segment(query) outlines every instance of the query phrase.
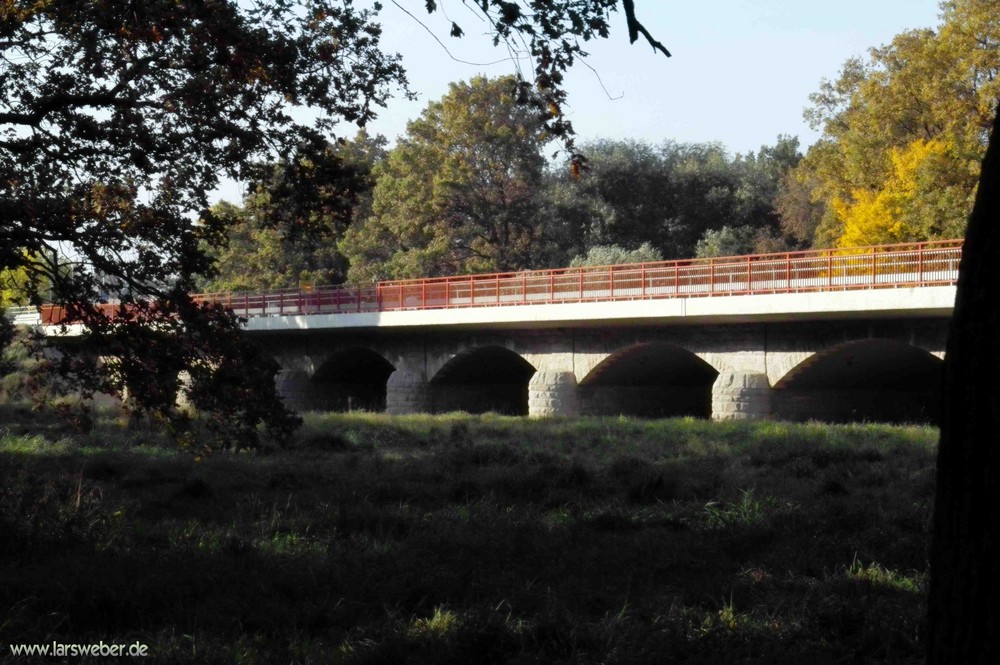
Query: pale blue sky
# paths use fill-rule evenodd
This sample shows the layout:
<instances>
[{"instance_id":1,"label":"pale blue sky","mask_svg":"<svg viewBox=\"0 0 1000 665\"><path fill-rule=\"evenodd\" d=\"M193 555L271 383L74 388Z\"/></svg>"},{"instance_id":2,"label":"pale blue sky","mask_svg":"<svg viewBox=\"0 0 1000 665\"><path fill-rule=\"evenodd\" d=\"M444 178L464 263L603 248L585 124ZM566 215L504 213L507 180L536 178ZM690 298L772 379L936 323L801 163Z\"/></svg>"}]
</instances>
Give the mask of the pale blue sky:
<instances>
[{"instance_id":1,"label":"pale blue sky","mask_svg":"<svg viewBox=\"0 0 1000 665\"><path fill-rule=\"evenodd\" d=\"M802 119L802 111L823 78L836 78L845 59L865 54L868 48L889 42L895 34L907 29L937 26L939 13L938 0L725 0L694 2L687 0L640 0L636 3L639 19L674 55L669 59L655 53L642 41L630 46L622 17L616 17L611 38L593 43L588 61L616 100L609 100L594 72L579 64L568 78L571 117L581 138L639 138L656 143L668 139L680 141L719 141L735 152L745 152L773 142L779 133L798 135L805 146L817 138ZM514 70L510 61L487 67L470 66L453 61L427 31L389 1L385 0L383 14L385 48L400 52L419 100L413 104L397 98L370 129L392 138L404 132L407 120L417 116L428 101L445 95L449 81L467 79L479 73L497 76ZM454 54L470 61L486 62L507 56L505 51L493 51L471 12L458 0L437 0L446 13L467 31L463 39L448 38L448 22L442 17L427 17L423 0L396 0L428 25Z\"/></svg>"}]
</instances>

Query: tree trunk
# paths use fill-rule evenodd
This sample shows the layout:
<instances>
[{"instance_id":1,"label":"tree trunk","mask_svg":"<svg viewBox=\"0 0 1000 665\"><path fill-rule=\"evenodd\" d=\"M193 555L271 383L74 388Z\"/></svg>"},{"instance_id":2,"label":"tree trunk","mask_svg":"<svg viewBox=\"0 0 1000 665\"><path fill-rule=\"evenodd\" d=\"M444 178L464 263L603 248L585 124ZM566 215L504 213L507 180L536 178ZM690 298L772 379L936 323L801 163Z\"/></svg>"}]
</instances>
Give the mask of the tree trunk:
<instances>
[{"instance_id":1,"label":"tree trunk","mask_svg":"<svg viewBox=\"0 0 1000 665\"><path fill-rule=\"evenodd\" d=\"M1000 114L995 119L982 169L974 208L969 220L945 362L945 400L938 457L928 621L928 663L941 665L1000 663L997 634L1000 605L1000 446Z\"/></svg>"}]
</instances>

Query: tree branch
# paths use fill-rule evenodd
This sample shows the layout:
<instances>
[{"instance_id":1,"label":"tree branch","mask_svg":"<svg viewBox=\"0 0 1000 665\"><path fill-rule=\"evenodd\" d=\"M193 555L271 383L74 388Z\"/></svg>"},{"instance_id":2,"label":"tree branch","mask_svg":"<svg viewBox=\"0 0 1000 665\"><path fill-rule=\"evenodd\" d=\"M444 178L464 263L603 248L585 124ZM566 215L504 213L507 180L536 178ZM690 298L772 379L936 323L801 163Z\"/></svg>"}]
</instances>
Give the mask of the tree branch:
<instances>
[{"instance_id":1,"label":"tree branch","mask_svg":"<svg viewBox=\"0 0 1000 665\"><path fill-rule=\"evenodd\" d=\"M653 38L646 28L638 21L635 15L634 0L622 0L623 7L626 15L629 34L630 43L637 41L640 32L652 47L654 51L660 51L667 57L671 57L671 54L660 42Z\"/></svg>"}]
</instances>

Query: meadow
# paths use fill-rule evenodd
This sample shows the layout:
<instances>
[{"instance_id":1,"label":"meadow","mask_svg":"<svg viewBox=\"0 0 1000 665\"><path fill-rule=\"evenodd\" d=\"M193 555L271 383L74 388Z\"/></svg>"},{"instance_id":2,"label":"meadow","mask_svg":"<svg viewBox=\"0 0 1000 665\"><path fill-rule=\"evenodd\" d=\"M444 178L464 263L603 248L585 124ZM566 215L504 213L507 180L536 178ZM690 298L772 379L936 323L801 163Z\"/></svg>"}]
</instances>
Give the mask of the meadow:
<instances>
[{"instance_id":1,"label":"meadow","mask_svg":"<svg viewBox=\"0 0 1000 665\"><path fill-rule=\"evenodd\" d=\"M10 654L10 643L144 643L157 663L805 663L921 663L936 429L864 424L717 423L688 419L651 421L612 418L532 420L485 415L391 417L369 414L309 414L295 440L253 451L220 452L202 457L177 450L153 428L130 426L113 414L101 414L88 432L17 406L3 406L0 422L0 661L33 662Z\"/></svg>"}]
</instances>

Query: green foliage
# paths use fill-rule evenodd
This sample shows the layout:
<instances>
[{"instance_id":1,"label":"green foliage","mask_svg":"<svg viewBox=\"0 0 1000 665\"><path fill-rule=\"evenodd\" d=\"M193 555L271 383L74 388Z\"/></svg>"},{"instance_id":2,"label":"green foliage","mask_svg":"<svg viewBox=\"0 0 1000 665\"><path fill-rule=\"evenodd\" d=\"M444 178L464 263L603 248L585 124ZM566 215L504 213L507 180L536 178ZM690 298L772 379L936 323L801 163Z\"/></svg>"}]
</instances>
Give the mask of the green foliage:
<instances>
[{"instance_id":1,"label":"green foliage","mask_svg":"<svg viewBox=\"0 0 1000 665\"><path fill-rule=\"evenodd\" d=\"M35 298L47 296L51 288L51 281L46 271L51 267L47 265L50 261L57 264L55 268L57 273L64 278L70 276L72 271L71 266L65 263L58 265L58 259L54 251L49 251L44 257L25 253L20 264L16 267L0 269L0 310L12 306L26 306Z\"/></svg>"},{"instance_id":2,"label":"green foliage","mask_svg":"<svg viewBox=\"0 0 1000 665\"><path fill-rule=\"evenodd\" d=\"M861 581L869 584L906 592L922 592L926 583L926 574L914 571L908 575L895 570L889 569L876 562L872 562L866 565L855 559L844 573L849 579Z\"/></svg>"},{"instance_id":3,"label":"green foliage","mask_svg":"<svg viewBox=\"0 0 1000 665\"><path fill-rule=\"evenodd\" d=\"M377 181L373 195L372 216L348 231L344 249L351 261L350 280L357 281L520 269L535 266L546 240L542 232L534 190L541 177L544 161L541 152L547 137L535 111L517 102L517 81L512 76L491 80L480 77L466 83L451 84L449 93L438 102L432 102L417 120L409 122L406 135L375 170Z\"/></svg>"},{"instance_id":4,"label":"green foliage","mask_svg":"<svg viewBox=\"0 0 1000 665\"><path fill-rule=\"evenodd\" d=\"M23 266L16 267L18 268L0 270L0 311L12 305L22 305L26 304L26 288L30 279L27 267Z\"/></svg>"},{"instance_id":5,"label":"green foliage","mask_svg":"<svg viewBox=\"0 0 1000 665\"><path fill-rule=\"evenodd\" d=\"M250 291L296 287L303 283L316 284L336 284L342 282L346 271L347 262L337 249L337 244L332 238L324 242L293 241L276 229L263 226L256 205L256 197L249 197L244 206L239 208L223 201L213 207L212 214L229 221L230 229L225 247L218 252L217 266L218 274L198 286L199 290L207 292Z\"/></svg>"},{"instance_id":6,"label":"green foliage","mask_svg":"<svg viewBox=\"0 0 1000 665\"><path fill-rule=\"evenodd\" d=\"M695 247L695 256L702 258L726 256L734 256L752 253L754 249L759 230L749 226L734 227L724 226L720 229L706 231Z\"/></svg>"},{"instance_id":7,"label":"green foliage","mask_svg":"<svg viewBox=\"0 0 1000 665\"><path fill-rule=\"evenodd\" d=\"M825 205L813 195L821 185L818 176L807 168L790 168L781 179L774 201L775 210L780 220L780 231L789 239L791 247L795 249L803 249L811 247L814 243L821 244L817 239L817 229L822 222L825 211ZM820 142L810 148L810 152L814 149L819 150Z\"/></svg>"},{"instance_id":8,"label":"green foliage","mask_svg":"<svg viewBox=\"0 0 1000 665\"><path fill-rule=\"evenodd\" d=\"M212 214L228 228L225 246L209 252L216 257L216 275L199 287L206 291L259 290L296 287L304 283L316 285L342 283L347 273L347 260L338 246L347 227L370 211L374 165L385 158L385 137L370 137L362 129L354 139L326 147L311 158L303 158L297 165L279 164L261 167L257 181L240 208L224 201L213 207Z\"/></svg>"},{"instance_id":9,"label":"green foliage","mask_svg":"<svg viewBox=\"0 0 1000 665\"><path fill-rule=\"evenodd\" d=\"M781 206L787 231L801 238L811 233L811 242L820 245L869 244L897 239L916 240L961 236L969 212L996 100L1000 94L1000 38L996 18L1000 5L996 0L956 0L942 3L942 22L938 29L899 33L890 44L870 50L868 60L849 59L837 81L824 81L807 115L815 127L823 129L823 137L811 148L786 189Z\"/></svg>"},{"instance_id":10,"label":"green foliage","mask_svg":"<svg viewBox=\"0 0 1000 665\"><path fill-rule=\"evenodd\" d=\"M589 167L575 178L567 162L542 172L541 143L536 122L521 109L508 107L511 80L489 82L479 79L470 86L456 86L448 98L429 108L422 120L411 124L410 135L378 170L373 216L346 232L345 252L351 257L351 280L362 281L383 278L504 270L584 263L588 265L692 257L699 241L722 252L720 246L737 253L785 249L773 201L786 174L799 158L797 139L785 137L753 154L730 157L719 145L666 143L658 147L636 142L603 141L585 146ZM473 85L490 89L490 105L471 102ZM500 113L501 120L485 121L488 113ZM738 224L730 230L721 226L723 220ZM475 124L469 120L482 109Z\"/></svg>"},{"instance_id":11,"label":"green foliage","mask_svg":"<svg viewBox=\"0 0 1000 665\"><path fill-rule=\"evenodd\" d=\"M772 497L758 498L754 496L754 488L740 490L740 499L732 502L723 502L711 501L705 505L706 521L707 526L716 528L738 526L748 527L760 523L777 504L777 500Z\"/></svg>"},{"instance_id":12,"label":"green foliage","mask_svg":"<svg viewBox=\"0 0 1000 665\"><path fill-rule=\"evenodd\" d=\"M665 143L657 147L635 142L603 141L583 147L588 157L588 170L575 179L562 170L548 174L546 189L545 218L563 248L572 248L572 255L583 255L592 246L615 245L632 248L647 243L667 258L687 258L694 255L697 243L708 231L718 231L724 225L754 229L754 250L763 243L770 249L778 229L778 216L773 203L785 173L800 159L796 138L780 137L774 146L764 146L757 154L729 156L720 145Z\"/></svg>"},{"instance_id":13,"label":"green foliage","mask_svg":"<svg viewBox=\"0 0 1000 665\"><path fill-rule=\"evenodd\" d=\"M618 264L652 262L661 261L663 258L661 254L647 242L632 250L626 249L616 245L602 245L591 247L585 255L574 257L569 264L571 267L594 266L605 266Z\"/></svg>"}]
</instances>

